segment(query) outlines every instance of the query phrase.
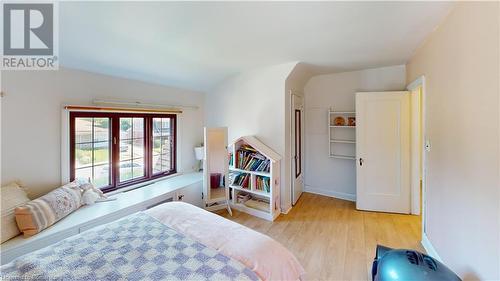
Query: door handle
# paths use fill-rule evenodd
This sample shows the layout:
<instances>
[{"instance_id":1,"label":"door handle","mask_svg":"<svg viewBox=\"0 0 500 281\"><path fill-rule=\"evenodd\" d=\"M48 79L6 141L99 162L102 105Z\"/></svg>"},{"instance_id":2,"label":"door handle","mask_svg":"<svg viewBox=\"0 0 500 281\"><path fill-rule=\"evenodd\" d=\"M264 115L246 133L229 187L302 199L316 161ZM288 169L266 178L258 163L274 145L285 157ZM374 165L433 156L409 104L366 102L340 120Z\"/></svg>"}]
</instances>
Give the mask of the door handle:
<instances>
[{"instance_id":1,"label":"door handle","mask_svg":"<svg viewBox=\"0 0 500 281\"><path fill-rule=\"evenodd\" d=\"M359 165L362 166L364 161L363 158L359 158Z\"/></svg>"}]
</instances>

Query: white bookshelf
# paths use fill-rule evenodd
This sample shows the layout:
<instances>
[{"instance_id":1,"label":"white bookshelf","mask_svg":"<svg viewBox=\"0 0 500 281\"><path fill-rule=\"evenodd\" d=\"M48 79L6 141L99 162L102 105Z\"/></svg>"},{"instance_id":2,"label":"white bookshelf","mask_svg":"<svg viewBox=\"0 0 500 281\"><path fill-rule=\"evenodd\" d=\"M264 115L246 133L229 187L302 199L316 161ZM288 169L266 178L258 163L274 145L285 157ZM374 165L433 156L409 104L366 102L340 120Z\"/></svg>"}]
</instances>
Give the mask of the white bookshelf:
<instances>
[{"instance_id":1,"label":"white bookshelf","mask_svg":"<svg viewBox=\"0 0 500 281\"><path fill-rule=\"evenodd\" d=\"M337 159L355 160L355 146L356 142L355 133L356 125L349 125L348 120L350 118L355 118L356 114L354 111L338 111L330 110L328 116L329 157ZM342 117L345 121L345 125L336 125L334 121L337 117Z\"/></svg>"},{"instance_id":2,"label":"white bookshelf","mask_svg":"<svg viewBox=\"0 0 500 281\"><path fill-rule=\"evenodd\" d=\"M281 156L268 147L255 137L251 136L248 136L239 138L230 144L228 149L230 153L230 157L232 165L229 165L229 172L235 174L229 182L230 194L230 203L232 208L264 219L272 221L278 217L281 212L280 203L280 189L279 185L280 175L280 164ZM250 171L238 166L238 152L243 144L251 147L266 158L270 163L268 171ZM248 187L244 187L234 184L234 177L239 174L249 174L249 178ZM257 178L264 178L269 181L269 191L257 189ZM245 202L238 202L238 194L247 194L252 198Z\"/></svg>"}]
</instances>

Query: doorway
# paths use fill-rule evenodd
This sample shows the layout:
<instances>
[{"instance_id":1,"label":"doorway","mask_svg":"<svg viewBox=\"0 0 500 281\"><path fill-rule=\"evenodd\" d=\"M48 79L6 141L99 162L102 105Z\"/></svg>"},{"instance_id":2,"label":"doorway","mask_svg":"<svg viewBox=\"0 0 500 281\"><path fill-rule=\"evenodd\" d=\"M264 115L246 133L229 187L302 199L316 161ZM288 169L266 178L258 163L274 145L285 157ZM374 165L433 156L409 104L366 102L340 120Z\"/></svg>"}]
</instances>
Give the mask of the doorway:
<instances>
[{"instance_id":1,"label":"doorway","mask_svg":"<svg viewBox=\"0 0 500 281\"><path fill-rule=\"evenodd\" d=\"M410 92L412 104L411 123L412 137L411 135L412 147L411 151L412 157L411 179L412 183L411 192L412 193L411 212L414 215L421 215L422 223L422 241L426 240L426 220L425 201L426 185L427 163L427 153L430 148L430 144L426 134L426 118L425 95L425 77L421 76L407 86L407 90Z\"/></svg>"},{"instance_id":2,"label":"doorway","mask_svg":"<svg viewBox=\"0 0 500 281\"><path fill-rule=\"evenodd\" d=\"M304 170L303 163L304 159L303 155L304 147L304 112L303 97L297 94L291 93L291 155L292 199L292 204L295 205L303 192L304 184Z\"/></svg>"}]
</instances>

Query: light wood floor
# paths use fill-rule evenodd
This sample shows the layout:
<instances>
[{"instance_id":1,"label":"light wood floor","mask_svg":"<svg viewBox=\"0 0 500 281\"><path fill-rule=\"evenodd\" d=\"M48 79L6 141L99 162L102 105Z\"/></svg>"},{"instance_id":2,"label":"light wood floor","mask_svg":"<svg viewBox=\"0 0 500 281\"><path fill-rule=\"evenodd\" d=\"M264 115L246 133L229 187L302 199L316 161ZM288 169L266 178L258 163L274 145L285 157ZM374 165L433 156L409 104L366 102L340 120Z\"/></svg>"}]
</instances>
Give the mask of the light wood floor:
<instances>
[{"instance_id":1,"label":"light wood floor","mask_svg":"<svg viewBox=\"0 0 500 281\"><path fill-rule=\"evenodd\" d=\"M374 257L376 245L380 244L396 248L412 248L424 252L420 244L421 223L419 216L357 211L353 202L346 201L308 193L304 193L289 214L281 216L272 223L237 211L233 211L233 217L228 216L227 212L219 211L220 215L265 234L277 240L295 254L307 272L307 280L371 280L371 265Z\"/></svg>"}]
</instances>

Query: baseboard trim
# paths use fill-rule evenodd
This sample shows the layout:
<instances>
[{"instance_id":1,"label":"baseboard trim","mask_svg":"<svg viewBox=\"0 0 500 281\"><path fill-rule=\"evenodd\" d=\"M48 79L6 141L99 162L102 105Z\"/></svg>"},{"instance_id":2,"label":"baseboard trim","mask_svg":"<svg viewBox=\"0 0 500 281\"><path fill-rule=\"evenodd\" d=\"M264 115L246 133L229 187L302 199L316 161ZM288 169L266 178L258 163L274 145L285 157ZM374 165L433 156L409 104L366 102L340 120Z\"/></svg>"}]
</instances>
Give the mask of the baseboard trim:
<instances>
[{"instance_id":1,"label":"baseboard trim","mask_svg":"<svg viewBox=\"0 0 500 281\"><path fill-rule=\"evenodd\" d=\"M439 261L443 263L442 259L441 258L433 246L425 233L422 234L422 239L421 244L424 248L429 256L430 256Z\"/></svg>"},{"instance_id":2,"label":"baseboard trim","mask_svg":"<svg viewBox=\"0 0 500 281\"><path fill-rule=\"evenodd\" d=\"M351 194L340 192L332 191L327 189L321 188L317 188L309 186L305 186L304 192L307 192L326 196L349 201L355 202L356 200L356 196L355 194Z\"/></svg>"},{"instance_id":3,"label":"baseboard trim","mask_svg":"<svg viewBox=\"0 0 500 281\"><path fill-rule=\"evenodd\" d=\"M289 208L285 210L284 208L281 209L285 211L280 212L283 214L288 214L289 212L292 208L292 206L289 206Z\"/></svg>"}]
</instances>

